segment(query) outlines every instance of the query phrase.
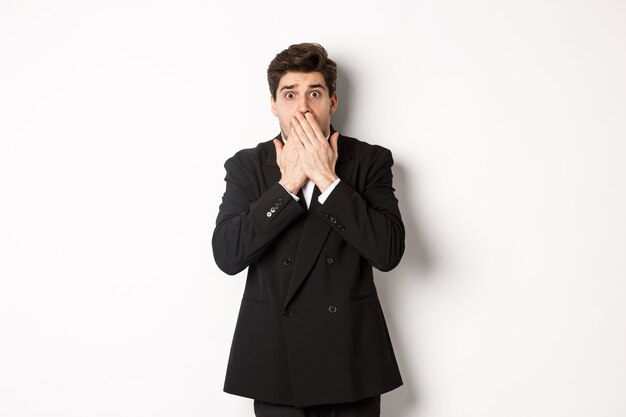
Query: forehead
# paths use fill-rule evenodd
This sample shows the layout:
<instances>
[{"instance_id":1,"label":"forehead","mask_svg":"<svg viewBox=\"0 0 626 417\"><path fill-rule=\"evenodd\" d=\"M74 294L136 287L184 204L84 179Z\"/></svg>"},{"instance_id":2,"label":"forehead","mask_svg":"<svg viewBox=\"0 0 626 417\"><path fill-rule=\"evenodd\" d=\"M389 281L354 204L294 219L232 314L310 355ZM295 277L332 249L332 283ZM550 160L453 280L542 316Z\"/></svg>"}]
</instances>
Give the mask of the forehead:
<instances>
[{"instance_id":1,"label":"forehead","mask_svg":"<svg viewBox=\"0 0 626 417\"><path fill-rule=\"evenodd\" d=\"M327 89L326 83L322 74L318 72L310 72L306 73L300 72L286 72L281 78L279 82L278 89L279 89L286 85L296 85L300 88L305 88L310 85L317 84L321 84Z\"/></svg>"}]
</instances>

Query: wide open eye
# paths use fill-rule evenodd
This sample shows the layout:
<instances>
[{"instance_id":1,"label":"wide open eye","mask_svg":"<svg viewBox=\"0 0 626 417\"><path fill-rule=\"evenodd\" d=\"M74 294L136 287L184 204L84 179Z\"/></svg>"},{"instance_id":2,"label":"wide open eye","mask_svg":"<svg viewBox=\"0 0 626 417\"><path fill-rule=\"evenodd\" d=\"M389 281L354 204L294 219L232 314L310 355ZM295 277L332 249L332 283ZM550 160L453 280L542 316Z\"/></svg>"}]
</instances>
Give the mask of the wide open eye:
<instances>
[{"instance_id":1,"label":"wide open eye","mask_svg":"<svg viewBox=\"0 0 626 417\"><path fill-rule=\"evenodd\" d=\"M285 94L285 96L287 99L291 99L295 97L294 93L290 92L289 92Z\"/></svg>"},{"instance_id":2,"label":"wide open eye","mask_svg":"<svg viewBox=\"0 0 626 417\"><path fill-rule=\"evenodd\" d=\"M310 93L312 97L316 98L321 96L321 94L317 91L313 91Z\"/></svg>"}]
</instances>

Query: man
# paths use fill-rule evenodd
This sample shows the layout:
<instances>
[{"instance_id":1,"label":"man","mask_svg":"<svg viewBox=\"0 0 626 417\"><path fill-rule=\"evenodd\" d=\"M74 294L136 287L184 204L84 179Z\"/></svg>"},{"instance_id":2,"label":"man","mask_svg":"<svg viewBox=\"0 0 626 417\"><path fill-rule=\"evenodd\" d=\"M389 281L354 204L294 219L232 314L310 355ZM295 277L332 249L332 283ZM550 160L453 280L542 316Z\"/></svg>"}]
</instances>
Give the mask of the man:
<instances>
[{"instance_id":1,"label":"man","mask_svg":"<svg viewBox=\"0 0 626 417\"><path fill-rule=\"evenodd\" d=\"M390 150L339 134L330 124L330 118L337 108L336 66L319 44L297 44L277 54L268 69L272 113L279 119L280 133L274 139L240 151L226 161L226 189L220 207L212 242L216 264L227 274L236 274L248 267L247 279L231 349L224 388L226 392L254 399L256 417L295 416L380 416L380 394L397 388L402 382L373 280L372 266L381 271L391 270L399 263L404 251L404 228L392 184L392 156Z\"/></svg>"}]
</instances>

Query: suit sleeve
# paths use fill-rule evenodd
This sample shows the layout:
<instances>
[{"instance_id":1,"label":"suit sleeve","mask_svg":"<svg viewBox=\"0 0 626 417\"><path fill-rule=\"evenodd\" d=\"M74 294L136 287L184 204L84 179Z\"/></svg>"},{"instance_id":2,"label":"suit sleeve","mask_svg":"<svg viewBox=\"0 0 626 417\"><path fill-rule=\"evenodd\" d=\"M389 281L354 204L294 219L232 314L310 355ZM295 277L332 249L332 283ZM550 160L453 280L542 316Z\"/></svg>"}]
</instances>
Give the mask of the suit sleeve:
<instances>
[{"instance_id":1,"label":"suit sleeve","mask_svg":"<svg viewBox=\"0 0 626 417\"><path fill-rule=\"evenodd\" d=\"M253 170L254 164L244 161L236 155L225 162L224 166L226 170L226 189L220 206L212 239L212 246L215 262L221 270L230 275L237 274L259 258L264 251L283 230L305 211L282 186L277 182L260 195L255 190L259 190L258 181Z\"/></svg>"},{"instance_id":2,"label":"suit sleeve","mask_svg":"<svg viewBox=\"0 0 626 417\"><path fill-rule=\"evenodd\" d=\"M401 260L405 247L405 231L392 184L392 170L393 160L391 152L387 149L381 147L382 151L376 156L372 163L367 175L363 193L358 192L344 181L340 181L324 203L316 209L319 214L347 243L353 247L377 269L383 271L388 271L396 267Z\"/></svg>"}]
</instances>

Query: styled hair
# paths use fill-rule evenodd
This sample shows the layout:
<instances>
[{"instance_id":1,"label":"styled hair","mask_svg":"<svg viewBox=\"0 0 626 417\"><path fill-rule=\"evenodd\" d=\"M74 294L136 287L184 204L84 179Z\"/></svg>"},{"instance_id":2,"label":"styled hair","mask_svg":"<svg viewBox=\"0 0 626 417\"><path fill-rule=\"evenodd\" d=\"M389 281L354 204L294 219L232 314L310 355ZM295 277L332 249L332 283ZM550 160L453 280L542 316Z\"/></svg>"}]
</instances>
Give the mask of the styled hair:
<instances>
[{"instance_id":1,"label":"styled hair","mask_svg":"<svg viewBox=\"0 0 626 417\"><path fill-rule=\"evenodd\" d=\"M277 54L268 67L267 74L269 88L273 98L276 99L276 94L280 79L286 72L305 72L303 73L317 72L321 73L329 90L331 96L336 90L336 80L337 72L336 63L328 57L326 50L320 45L316 43L301 43L289 46L288 48Z\"/></svg>"}]
</instances>

